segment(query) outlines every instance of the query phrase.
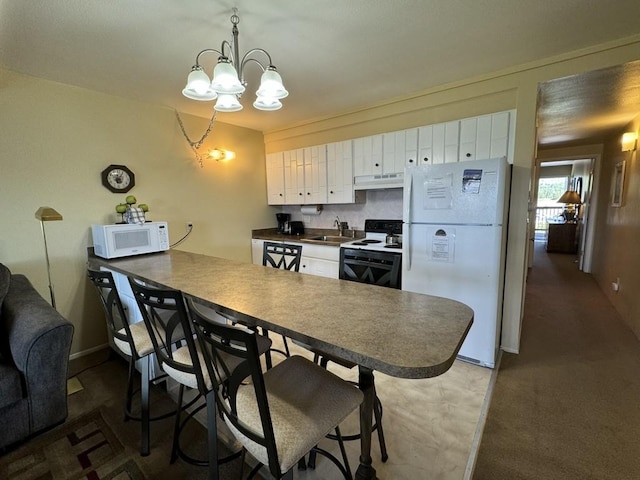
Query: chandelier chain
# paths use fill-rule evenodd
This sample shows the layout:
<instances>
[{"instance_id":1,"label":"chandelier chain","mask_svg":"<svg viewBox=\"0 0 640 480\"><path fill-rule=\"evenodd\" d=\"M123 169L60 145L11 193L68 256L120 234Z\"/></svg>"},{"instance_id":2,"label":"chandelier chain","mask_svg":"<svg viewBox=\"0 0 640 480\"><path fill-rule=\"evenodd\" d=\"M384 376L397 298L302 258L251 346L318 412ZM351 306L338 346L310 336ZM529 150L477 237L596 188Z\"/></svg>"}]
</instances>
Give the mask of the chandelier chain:
<instances>
[{"instance_id":1,"label":"chandelier chain","mask_svg":"<svg viewBox=\"0 0 640 480\"><path fill-rule=\"evenodd\" d=\"M198 141L193 141L187 133L181 118L177 110L176 109L175 114L184 137L187 141L194 152L196 158L199 163L201 168L203 168L203 158L199 151L200 148L210 133L213 127L215 120L216 116L216 112L215 110L210 121L208 127L202 136Z\"/></svg>"}]
</instances>

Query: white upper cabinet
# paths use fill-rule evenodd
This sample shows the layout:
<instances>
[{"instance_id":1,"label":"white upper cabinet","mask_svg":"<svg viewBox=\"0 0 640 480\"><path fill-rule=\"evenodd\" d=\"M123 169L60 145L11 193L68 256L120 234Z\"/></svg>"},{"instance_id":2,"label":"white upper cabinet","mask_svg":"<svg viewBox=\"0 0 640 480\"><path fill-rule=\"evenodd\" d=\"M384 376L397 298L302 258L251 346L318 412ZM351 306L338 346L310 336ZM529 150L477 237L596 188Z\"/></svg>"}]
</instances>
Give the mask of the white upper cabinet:
<instances>
[{"instance_id":1,"label":"white upper cabinet","mask_svg":"<svg viewBox=\"0 0 640 480\"><path fill-rule=\"evenodd\" d=\"M448 122L432 125L419 128L418 139L418 154L419 164L436 164L458 162L459 134L459 121Z\"/></svg>"},{"instance_id":2,"label":"white upper cabinet","mask_svg":"<svg viewBox=\"0 0 640 480\"><path fill-rule=\"evenodd\" d=\"M515 120L515 109L496 113L376 135L301 149L269 154L266 159L268 202L273 205L282 204L292 205L334 203L354 203L362 201L363 197L358 191L374 188L402 187L403 169L408 166L436 164L504 157L513 164Z\"/></svg>"},{"instance_id":3,"label":"white upper cabinet","mask_svg":"<svg viewBox=\"0 0 640 480\"><path fill-rule=\"evenodd\" d=\"M382 175L383 143L383 134L359 138L353 140L353 152L354 176L361 176Z\"/></svg>"},{"instance_id":4,"label":"white upper cabinet","mask_svg":"<svg viewBox=\"0 0 640 480\"><path fill-rule=\"evenodd\" d=\"M326 145L309 147L304 149L304 204L322 204L327 203L327 168Z\"/></svg>"},{"instance_id":5,"label":"white upper cabinet","mask_svg":"<svg viewBox=\"0 0 640 480\"><path fill-rule=\"evenodd\" d=\"M284 175L283 152L279 152L275 153L271 153L266 155L266 169L267 189L268 205L280 205L284 203L285 196Z\"/></svg>"},{"instance_id":6,"label":"white upper cabinet","mask_svg":"<svg viewBox=\"0 0 640 480\"><path fill-rule=\"evenodd\" d=\"M460 140L459 161L475 160L493 158L508 157L509 151L510 116L509 112L501 112L496 114L486 115L460 120Z\"/></svg>"},{"instance_id":7,"label":"white upper cabinet","mask_svg":"<svg viewBox=\"0 0 640 480\"><path fill-rule=\"evenodd\" d=\"M490 154L489 158L497 158L505 156L511 164L513 161L514 138L515 116L515 111L510 111L497 113L491 115L492 120L491 125L491 137Z\"/></svg>"},{"instance_id":8,"label":"white upper cabinet","mask_svg":"<svg viewBox=\"0 0 640 480\"><path fill-rule=\"evenodd\" d=\"M326 145L327 183L327 204L355 203L355 197L353 179L353 144L351 140L332 143Z\"/></svg>"},{"instance_id":9,"label":"white upper cabinet","mask_svg":"<svg viewBox=\"0 0 640 480\"><path fill-rule=\"evenodd\" d=\"M403 173L405 166L416 165L418 142L418 129L416 128L383 134L383 156L382 173L386 174Z\"/></svg>"},{"instance_id":10,"label":"white upper cabinet","mask_svg":"<svg viewBox=\"0 0 640 480\"><path fill-rule=\"evenodd\" d=\"M284 174L285 198L283 204L294 204L299 203L298 194L298 180L297 157L297 152L294 150L283 152Z\"/></svg>"}]
</instances>

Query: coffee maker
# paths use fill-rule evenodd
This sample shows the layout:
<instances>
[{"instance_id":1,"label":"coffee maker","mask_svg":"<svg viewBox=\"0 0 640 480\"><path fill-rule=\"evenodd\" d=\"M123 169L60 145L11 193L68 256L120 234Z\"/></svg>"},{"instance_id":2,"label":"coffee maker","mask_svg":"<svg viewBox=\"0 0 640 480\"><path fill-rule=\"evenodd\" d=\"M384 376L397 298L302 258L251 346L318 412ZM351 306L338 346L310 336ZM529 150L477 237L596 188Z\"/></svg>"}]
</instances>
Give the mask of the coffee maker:
<instances>
[{"instance_id":1,"label":"coffee maker","mask_svg":"<svg viewBox=\"0 0 640 480\"><path fill-rule=\"evenodd\" d=\"M288 227L288 223L290 219L290 214L286 213L276 213L277 223L278 224L277 229L277 233L282 234L289 233L288 231L287 233Z\"/></svg>"}]
</instances>

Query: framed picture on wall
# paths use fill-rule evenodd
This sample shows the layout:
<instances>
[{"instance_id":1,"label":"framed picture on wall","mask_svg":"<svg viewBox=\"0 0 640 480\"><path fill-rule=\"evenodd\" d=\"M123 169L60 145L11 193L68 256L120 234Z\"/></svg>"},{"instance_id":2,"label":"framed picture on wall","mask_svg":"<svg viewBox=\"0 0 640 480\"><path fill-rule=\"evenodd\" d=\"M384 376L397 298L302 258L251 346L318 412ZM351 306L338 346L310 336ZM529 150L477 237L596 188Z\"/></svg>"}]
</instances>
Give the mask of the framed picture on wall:
<instances>
[{"instance_id":1,"label":"framed picture on wall","mask_svg":"<svg viewBox=\"0 0 640 480\"><path fill-rule=\"evenodd\" d=\"M611 207L621 207L623 200L624 183L625 167L625 160L620 162L616 163L614 170L613 177L613 183L612 194Z\"/></svg>"}]
</instances>

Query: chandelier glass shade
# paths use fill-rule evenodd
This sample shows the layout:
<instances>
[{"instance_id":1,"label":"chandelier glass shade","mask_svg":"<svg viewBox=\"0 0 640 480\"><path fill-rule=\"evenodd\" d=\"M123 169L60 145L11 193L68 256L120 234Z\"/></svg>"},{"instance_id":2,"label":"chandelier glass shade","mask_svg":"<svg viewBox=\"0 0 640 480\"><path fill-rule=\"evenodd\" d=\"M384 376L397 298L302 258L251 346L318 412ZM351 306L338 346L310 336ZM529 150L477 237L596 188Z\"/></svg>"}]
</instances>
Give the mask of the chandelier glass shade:
<instances>
[{"instance_id":1,"label":"chandelier glass shade","mask_svg":"<svg viewBox=\"0 0 640 480\"><path fill-rule=\"evenodd\" d=\"M263 71L260 84L256 92L256 99L253 104L254 108L267 111L277 110L281 108L282 104L279 100L289 95L283 84L282 79L276 68L272 63L270 55L265 50L258 48L251 49L240 59L239 54L238 38L239 32L237 27L239 20L235 7L231 16L232 30L232 42L223 41L220 50L208 48L198 53L195 64L188 76L187 83L182 92L189 99L201 101L210 101L217 100L214 109L221 112L235 112L243 109L239 101L240 96L245 92L247 83L244 79L244 68L249 62L256 63ZM200 56L206 53L218 53L218 62L213 70L211 80L200 64ZM265 66L256 56L265 57L268 62Z\"/></svg>"}]
</instances>

